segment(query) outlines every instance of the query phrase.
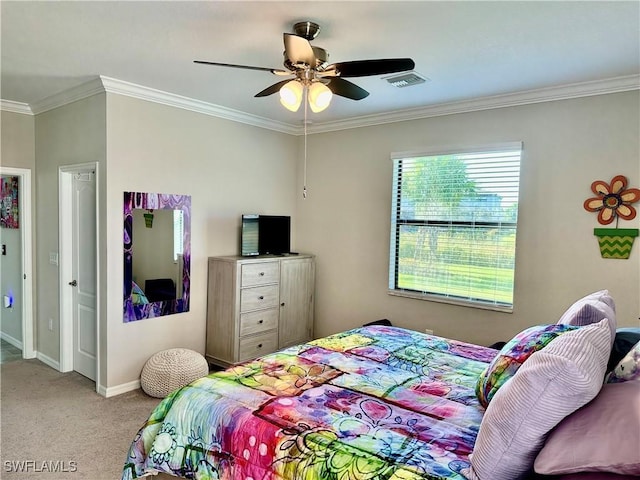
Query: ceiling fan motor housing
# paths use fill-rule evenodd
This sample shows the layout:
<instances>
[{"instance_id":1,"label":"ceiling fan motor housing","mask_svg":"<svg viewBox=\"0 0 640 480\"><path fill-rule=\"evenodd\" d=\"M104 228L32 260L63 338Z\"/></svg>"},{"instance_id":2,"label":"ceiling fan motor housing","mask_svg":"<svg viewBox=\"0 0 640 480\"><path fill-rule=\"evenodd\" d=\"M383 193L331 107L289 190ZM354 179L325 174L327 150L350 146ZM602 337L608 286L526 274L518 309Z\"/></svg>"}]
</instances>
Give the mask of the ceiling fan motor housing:
<instances>
[{"instance_id":1,"label":"ceiling fan motor housing","mask_svg":"<svg viewBox=\"0 0 640 480\"><path fill-rule=\"evenodd\" d=\"M301 22L294 23L293 29L294 33L298 36L302 37L310 41L316 38L316 37L320 31L320 26L316 23L309 21L305 21Z\"/></svg>"}]
</instances>

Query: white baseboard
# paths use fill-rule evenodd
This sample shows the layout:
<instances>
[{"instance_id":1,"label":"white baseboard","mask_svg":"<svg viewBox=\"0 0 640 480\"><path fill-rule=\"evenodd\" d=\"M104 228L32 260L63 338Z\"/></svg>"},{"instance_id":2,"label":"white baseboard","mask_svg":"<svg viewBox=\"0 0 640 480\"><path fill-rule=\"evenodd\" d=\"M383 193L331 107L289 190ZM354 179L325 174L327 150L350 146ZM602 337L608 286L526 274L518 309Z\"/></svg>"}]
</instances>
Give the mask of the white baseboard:
<instances>
[{"instance_id":1,"label":"white baseboard","mask_svg":"<svg viewBox=\"0 0 640 480\"><path fill-rule=\"evenodd\" d=\"M23 349L23 359L32 359L37 358L37 356L38 352L33 350L31 355L25 355L25 351Z\"/></svg>"},{"instance_id":2,"label":"white baseboard","mask_svg":"<svg viewBox=\"0 0 640 480\"><path fill-rule=\"evenodd\" d=\"M140 380L136 380L134 381L110 387L105 388L104 386L100 385L98 389L98 393L108 398L114 396L138 389L140 388Z\"/></svg>"},{"instance_id":3,"label":"white baseboard","mask_svg":"<svg viewBox=\"0 0 640 480\"><path fill-rule=\"evenodd\" d=\"M0 338L5 341L18 348L21 350L23 349L23 345L22 341L15 338L4 332L0 332Z\"/></svg>"},{"instance_id":4,"label":"white baseboard","mask_svg":"<svg viewBox=\"0 0 640 480\"><path fill-rule=\"evenodd\" d=\"M97 393L107 398L118 395L141 388L140 379L134 381L107 388L102 385L97 385ZM35 358L52 368L60 372L60 362L40 352L36 352Z\"/></svg>"},{"instance_id":5,"label":"white baseboard","mask_svg":"<svg viewBox=\"0 0 640 480\"><path fill-rule=\"evenodd\" d=\"M60 371L60 364L58 360L55 360L48 356L40 352L36 352L36 358L42 362L58 371Z\"/></svg>"}]
</instances>

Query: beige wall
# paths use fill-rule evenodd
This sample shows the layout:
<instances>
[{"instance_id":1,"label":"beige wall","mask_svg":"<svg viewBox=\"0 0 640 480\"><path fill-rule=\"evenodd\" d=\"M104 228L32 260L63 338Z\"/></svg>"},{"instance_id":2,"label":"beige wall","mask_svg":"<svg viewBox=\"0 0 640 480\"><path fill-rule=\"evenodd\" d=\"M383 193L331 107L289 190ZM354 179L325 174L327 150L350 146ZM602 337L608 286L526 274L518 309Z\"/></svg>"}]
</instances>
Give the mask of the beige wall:
<instances>
[{"instance_id":1,"label":"beige wall","mask_svg":"<svg viewBox=\"0 0 640 480\"><path fill-rule=\"evenodd\" d=\"M577 297L607 287L617 301L619 325L638 325L640 281L640 244L636 245L629 260L601 260L592 231L598 225L594 214L583 211L582 202L590 195L589 184L596 179L610 180L615 174L626 174L632 186L640 185L639 95L637 91L425 119L309 136L308 199L301 199L302 138L115 94L101 94L34 116L2 112L3 165L27 168L38 166L34 182L37 242L34 259L38 273L36 291L37 350L55 360L59 359L58 268L49 264L49 253L58 251L58 166L99 161L101 336L102 361L100 376L104 387L114 388L137 380L145 361L158 350L180 346L204 351L206 299L206 257L237 253L241 213L292 214L292 249L317 254L316 335L325 335L386 316L399 326L418 329L433 328L437 334L478 343L507 339L528 325L554 321ZM524 141L517 253L515 306L513 315L391 296L387 292L392 163L389 153L451 144L474 145L516 140ZM188 313L124 324L122 320L122 192L133 191L187 194L192 196L192 240L191 307ZM6 164L7 151L19 151L15 164ZM54 318L54 332L47 330L49 317ZM638 228L638 219L620 226ZM7 132L20 132L5 144Z\"/></svg>"},{"instance_id":2,"label":"beige wall","mask_svg":"<svg viewBox=\"0 0 640 480\"><path fill-rule=\"evenodd\" d=\"M4 111L0 111L0 127L1 137L0 164L5 167L21 168L35 170L35 123L34 116Z\"/></svg>"},{"instance_id":3,"label":"beige wall","mask_svg":"<svg viewBox=\"0 0 640 480\"><path fill-rule=\"evenodd\" d=\"M461 114L313 135L309 137L308 182L309 195L306 200L298 199L297 212L298 249L317 254L316 314L315 334L322 336L380 318L390 318L395 325L421 330L432 327L436 334L482 344L505 340L529 325L555 322L567 306L580 297L596 290L608 288L616 301L619 325L638 325L640 280L640 245L637 240L630 260L601 259L593 229L598 226L595 214L586 212L581 205L590 194L590 183L597 179L609 180L616 174L626 174L632 187L640 185L639 112L639 92L630 92ZM522 167L516 267L514 313L508 314L387 295L392 166L390 153L443 145L478 145L510 141L524 141ZM634 222L621 222L621 227L635 228L639 227L637 218Z\"/></svg>"},{"instance_id":4,"label":"beige wall","mask_svg":"<svg viewBox=\"0 0 640 480\"><path fill-rule=\"evenodd\" d=\"M49 253L59 252L58 205L58 179L60 166L97 162L104 168L106 153L106 125L105 94L99 94L37 115L35 119L35 147L37 163L37 175L34 183L36 192L36 211L35 224L38 232L37 243L34 259L38 273L36 283L37 314L36 319L37 340L36 347L37 351L55 361L60 361L59 302L59 277L58 266L49 263ZM53 319L53 330L48 330L48 318Z\"/></svg>"},{"instance_id":5,"label":"beige wall","mask_svg":"<svg viewBox=\"0 0 640 480\"><path fill-rule=\"evenodd\" d=\"M22 301L23 291L22 266L21 225L19 229L0 229L1 244L6 245L7 255L0 256L0 268L2 272L0 279L0 301L3 295L13 294L14 299L14 307L8 310L0 303L0 322L2 334L9 337L17 343L22 343ZM31 170L33 179L35 167L34 117L30 115L2 111L0 119L0 166L25 169ZM31 205L33 205L34 194L32 190L31 195Z\"/></svg>"},{"instance_id":6,"label":"beige wall","mask_svg":"<svg viewBox=\"0 0 640 480\"><path fill-rule=\"evenodd\" d=\"M205 332L207 273L207 256L239 253L239 230L241 213L295 214L295 198L297 139L292 136L171 107L107 93L107 144L108 158L106 198L106 229L107 257L106 261L107 387L113 387L137 380L145 362L154 353L167 348L182 347L204 352ZM170 193L190 195L192 204L191 233L191 303L189 312L125 324L122 320L122 283L123 267L122 232L122 200L124 191Z\"/></svg>"}]
</instances>

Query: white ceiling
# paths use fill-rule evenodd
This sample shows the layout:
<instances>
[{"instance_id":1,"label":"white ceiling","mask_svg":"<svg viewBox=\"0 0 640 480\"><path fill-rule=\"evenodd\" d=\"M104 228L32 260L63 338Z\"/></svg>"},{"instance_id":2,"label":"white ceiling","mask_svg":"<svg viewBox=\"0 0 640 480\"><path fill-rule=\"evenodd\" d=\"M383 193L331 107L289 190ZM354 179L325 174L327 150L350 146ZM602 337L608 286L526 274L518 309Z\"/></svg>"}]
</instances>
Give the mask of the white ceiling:
<instances>
[{"instance_id":1,"label":"white ceiling","mask_svg":"<svg viewBox=\"0 0 640 480\"><path fill-rule=\"evenodd\" d=\"M313 123L323 123L551 87L637 75L640 71L640 1L507 1L495 2L377 1L358 2L291 1L287 2L191 1L146 2L132 1L1 1L1 25L1 99L32 104L93 79L101 75L295 126L302 124L303 112L291 113L280 106L277 95L255 99L253 95L281 78L265 72L193 64L193 59L278 68L282 68L283 32L290 32L293 23L307 19L321 24L322 31L312 43L328 50L331 62L378 58L411 57L416 63L415 71L431 81L399 90L377 76L349 79L372 94L359 102L335 96L328 110L312 116Z\"/></svg>"}]
</instances>

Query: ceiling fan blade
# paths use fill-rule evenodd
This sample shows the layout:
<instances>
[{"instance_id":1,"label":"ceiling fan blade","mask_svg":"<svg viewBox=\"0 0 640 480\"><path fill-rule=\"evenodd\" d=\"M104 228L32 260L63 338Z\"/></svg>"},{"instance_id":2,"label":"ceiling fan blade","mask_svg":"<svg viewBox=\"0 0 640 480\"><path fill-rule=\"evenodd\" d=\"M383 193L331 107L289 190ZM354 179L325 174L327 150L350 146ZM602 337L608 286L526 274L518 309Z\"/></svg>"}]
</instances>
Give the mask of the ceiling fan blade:
<instances>
[{"instance_id":1,"label":"ceiling fan blade","mask_svg":"<svg viewBox=\"0 0 640 480\"><path fill-rule=\"evenodd\" d=\"M201 64L217 66L237 68L243 69L263 71L267 71L277 75L290 75L291 72L283 70L275 69L266 67L262 67L243 65L224 63L194 60L194 63Z\"/></svg>"},{"instance_id":2,"label":"ceiling fan blade","mask_svg":"<svg viewBox=\"0 0 640 480\"><path fill-rule=\"evenodd\" d=\"M281 87L290 81L291 81L291 79L287 79L282 81L281 81L274 84L268 87L255 95L255 97L262 97L271 95L279 91Z\"/></svg>"},{"instance_id":3,"label":"ceiling fan blade","mask_svg":"<svg viewBox=\"0 0 640 480\"><path fill-rule=\"evenodd\" d=\"M407 58L397 58L395 59L380 59L370 60L350 61L338 63L328 66L327 70L335 69L339 77L354 77L369 76L387 74L412 70L415 66L414 60Z\"/></svg>"},{"instance_id":4,"label":"ceiling fan blade","mask_svg":"<svg viewBox=\"0 0 640 480\"><path fill-rule=\"evenodd\" d=\"M316 65L316 58L311 45L308 40L293 34L283 33L285 52L285 57L293 64L303 64L315 67Z\"/></svg>"},{"instance_id":5,"label":"ceiling fan blade","mask_svg":"<svg viewBox=\"0 0 640 480\"><path fill-rule=\"evenodd\" d=\"M347 80L345 80L339 77L336 77L331 79L327 85L328 87L334 94L354 100L360 100L365 98L370 94L367 91Z\"/></svg>"}]
</instances>

